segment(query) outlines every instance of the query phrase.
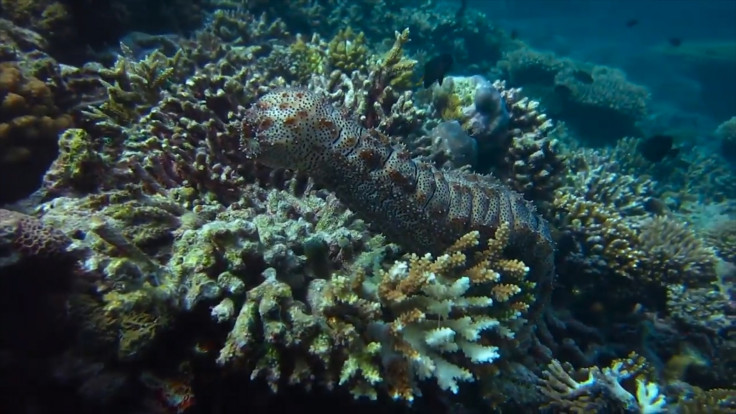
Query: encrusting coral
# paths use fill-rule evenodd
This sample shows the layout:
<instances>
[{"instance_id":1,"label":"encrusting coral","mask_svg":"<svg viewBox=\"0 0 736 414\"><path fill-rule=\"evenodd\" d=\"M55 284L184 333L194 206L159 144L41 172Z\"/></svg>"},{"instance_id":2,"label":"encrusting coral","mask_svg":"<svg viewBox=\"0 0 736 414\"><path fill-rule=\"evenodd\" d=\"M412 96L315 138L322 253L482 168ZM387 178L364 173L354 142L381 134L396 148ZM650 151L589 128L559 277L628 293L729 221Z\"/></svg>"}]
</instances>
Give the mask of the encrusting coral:
<instances>
[{"instance_id":1,"label":"encrusting coral","mask_svg":"<svg viewBox=\"0 0 736 414\"><path fill-rule=\"evenodd\" d=\"M0 47L1 60L0 65L0 172L5 184L0 187L0 202L14 201L31 193L38 185L40 176L56 156L57 148L56 137L58 133L72 125L72 120L64 101L71 99L64 83L61 79L59 66L54 60L40 53L33 54L25 52L23 47L13 43L9 38L8 42ZM6 32L1 27L0 32Z\"/></svg>"},{"instance_id":2,"label":"encrusting coral","mask_svg":"<svg viewBox=\"0 0 736 414\"><path fill-rule=\"evenodd\" d=\"M10 210L0 209L0 268L14 264L26 259L31 259L35 260L53 258L60 258L67 254L67 248L72 241L63 233L51 226L45 224L38 218Z\"/></svg>"}]
</instances>

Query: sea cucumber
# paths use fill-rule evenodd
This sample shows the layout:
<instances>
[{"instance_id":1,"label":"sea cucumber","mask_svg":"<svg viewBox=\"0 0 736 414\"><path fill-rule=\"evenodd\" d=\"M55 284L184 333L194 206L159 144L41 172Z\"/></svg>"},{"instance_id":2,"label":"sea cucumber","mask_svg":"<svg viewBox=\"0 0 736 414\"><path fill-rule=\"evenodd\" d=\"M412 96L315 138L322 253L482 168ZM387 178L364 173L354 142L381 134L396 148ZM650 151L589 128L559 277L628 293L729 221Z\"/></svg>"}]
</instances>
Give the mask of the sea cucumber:
<instances>
[{"instance_id":1,"label":"sea cucumber","mask_svg":"<svg viewBox=\"0 0 736 414\"><path fill-rule=\"evenodd\" d=\"M343 203L394 241L410 251L440 253L468 231L478 230L485 239L494 235L500 223L508 223L512 231L510 244L517 257L525 261L536 275L535 281L551 282L553 270L553 244L546 221L536 213L533 204L491 177L457 171L442 171L427 163L412 159L405 148L391 145L390 140L377 130L364 128L315 93L305 89L287 88L267 93L248 110L243 123L243 141L247 154L266 166L301 170L312 176L314 180L334 192Z\"/></svg>"}]
</instances>

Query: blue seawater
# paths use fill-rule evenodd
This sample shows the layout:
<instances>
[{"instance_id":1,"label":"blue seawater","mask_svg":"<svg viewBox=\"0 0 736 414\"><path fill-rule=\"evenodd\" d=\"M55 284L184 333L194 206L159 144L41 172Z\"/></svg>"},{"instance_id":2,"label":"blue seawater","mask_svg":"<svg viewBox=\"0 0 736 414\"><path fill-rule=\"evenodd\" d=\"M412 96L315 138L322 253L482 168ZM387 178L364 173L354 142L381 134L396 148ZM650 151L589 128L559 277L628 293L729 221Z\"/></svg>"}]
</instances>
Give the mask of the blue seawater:
<instances>
[{"instance_id":1,"label":"blue seawater","mask_svg":"<svg viewBox=\"0 0 736 414\"><path fill-rule=\"evenodd\" d=\"M652 0L630 1L600 0L557 0L497 1L469 0L468 5L483 11L501 28L518 33L519 38L538 50L551 51L558 55L623 69L630 80L648 87L652 94L652 108L659 112L670 113L680 129L690 130L692 135L704 141L715 126L736 114L736 0ZM681 45L673 46L670 39L680 39Z\"/></svg>"}]
</instances>

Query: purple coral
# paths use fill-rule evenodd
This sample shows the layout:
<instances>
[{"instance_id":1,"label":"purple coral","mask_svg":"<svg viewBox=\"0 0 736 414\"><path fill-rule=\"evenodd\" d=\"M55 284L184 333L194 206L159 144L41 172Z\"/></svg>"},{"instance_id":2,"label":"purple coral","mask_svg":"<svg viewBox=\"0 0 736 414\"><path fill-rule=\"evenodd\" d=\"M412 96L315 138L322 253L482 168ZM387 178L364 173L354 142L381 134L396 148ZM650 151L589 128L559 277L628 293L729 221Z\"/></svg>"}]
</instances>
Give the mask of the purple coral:
<instances>
[{"instance_id":1,"label":"purple coral","mask_svg":"<svg viewBox=\"0 0 736 414\"><path fill-rule=\"evenodd\" d=\"M22 213L4 209L0 209L0 267L13 264L25 258L56 258L64 255L71 241L61 232L45 225L37 218Z\"/></svg>"}]
</instances>

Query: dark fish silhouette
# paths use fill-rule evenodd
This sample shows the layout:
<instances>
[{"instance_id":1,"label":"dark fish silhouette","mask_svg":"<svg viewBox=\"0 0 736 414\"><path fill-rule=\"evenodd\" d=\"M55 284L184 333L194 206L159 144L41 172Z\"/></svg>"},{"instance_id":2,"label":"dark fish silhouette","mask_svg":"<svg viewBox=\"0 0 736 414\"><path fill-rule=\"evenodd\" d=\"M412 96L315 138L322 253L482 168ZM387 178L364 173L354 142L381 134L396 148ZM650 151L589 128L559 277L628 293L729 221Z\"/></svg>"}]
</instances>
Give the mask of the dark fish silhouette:
<instances>
[{"instance_id":1,"label":"dark fish silhouette","mask_svg":"<svg viewBox=\"0 0 736 414\"><path fill-rule=\"evenodd\" d=\"M639 21L638 19L631 19L626 22L626 27L629 28L633 27L637 25L638 25Z\"/></svg>"},{"instance_id":2,"label":"dark fish silhouette","mask_svg":"<svg viewBox=\"0 0 736 414\"><path fill-rule=\"evenodd\" d=\"M662 215L667 212L668 208L666 204L662 200L652 197L644 202L644 208L646 212L652 213L656 215Z\"/></svg>"},{"instance_id":3,"label":"dark fish silhouette","mask_svg":"<svg viewBox=\"0 0 736 414\"><path fill-rule=\"evenodd\" d=\"M674 157L679 151L679 149L673 147L674 140L672 136L666 135L655 135L641 142L638 147L640 154L647 160L651 162L660 162L666 157L670 156Z\"/></svg>"},{"instance_id":4,"label":"dark fish silhouette","mask_svg":"<svg viewBox=\"0 0 736 414\"><path fill-rule=\"evenodd\" d=\"M677 47L681 45L682 44L682 40L681 38L673 37L669 39L668 40L668 41L672 46Z\"/></svg>"},{"instance_id":5,"label":"dark fish silhouette","mask_svg":"<svg viewBox=\"0 0 736 414\"><path fill-rule=\"evenodd\" d=\"M433 58L426 62L424 66L424 87L426 88L432 85L437 80L441 86L444 77L453 65L453 58L450 54L444 53Z\"/></svg>"}]
</instances>

